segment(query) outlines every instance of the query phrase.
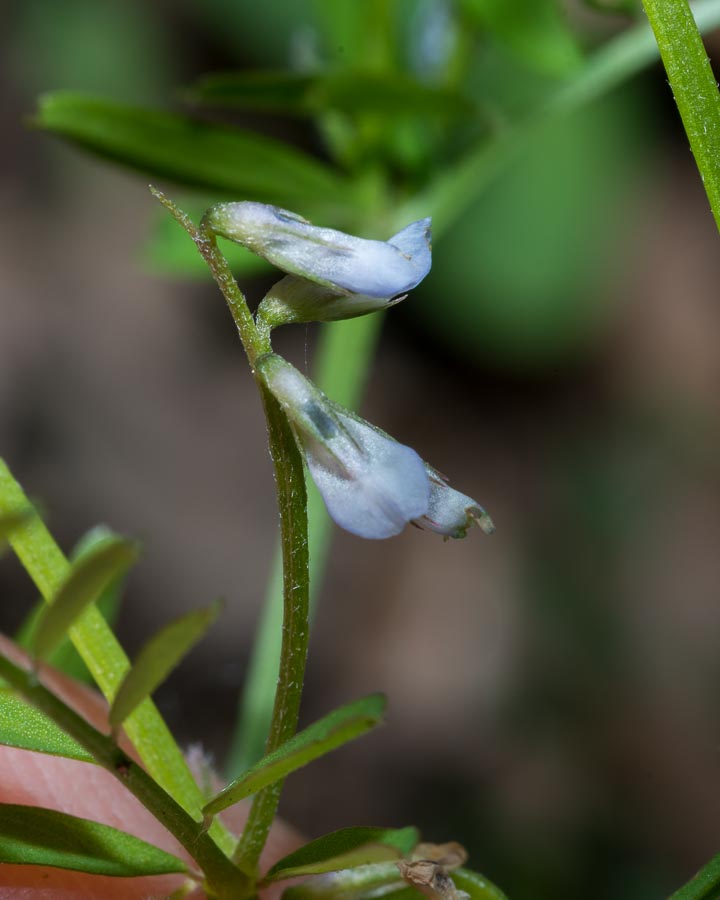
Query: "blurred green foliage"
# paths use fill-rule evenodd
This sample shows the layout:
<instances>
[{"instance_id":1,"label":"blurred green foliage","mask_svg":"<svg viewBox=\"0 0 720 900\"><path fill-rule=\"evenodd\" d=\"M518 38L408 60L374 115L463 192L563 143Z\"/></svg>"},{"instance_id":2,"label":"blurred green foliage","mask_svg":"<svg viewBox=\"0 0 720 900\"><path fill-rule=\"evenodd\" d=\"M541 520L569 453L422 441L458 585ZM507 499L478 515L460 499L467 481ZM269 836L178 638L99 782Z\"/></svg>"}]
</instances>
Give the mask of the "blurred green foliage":
<instances>
[{"instance_id":1,"label":"blurred green foliage","mask_svg":"<svg viewBox=\"0 0 720 900\"><path fill-rule=\"evenodd\" d=\"M118 0L105 0L101 3L89 3L84 0L64 0L61 8L52 0L34 0L17 5L12 14L14 39L9 54L16 78L24 84L29 95L49 89L90 90L121 100L151 102L168 96L179 75L180 67L174 54L160 10L152 5Z\"/></svg>"},{"instance_id":2,"label":"blurred green foliage","mask_svg":"<svg viewBox=\"0 0 720 900\"><path fill-rule=\"evenodd\" d=\"M442 253L437 254L431 274L413 298L414 308L430 329L470 361L522 370L562 363L588 351L588 345L599 338L613 313L612 286L627 257L628 240L633 224L633 187L647 154L648 133L642 116L637 115L636 93L628 92L605 99L532 135L518 158L447 233Z\"/></svg>"},{"instance_id":3,"label":"blurred green foliage","mask_svg":"<svg viewBox=\"0 0 720 900\"><path fill-rule=\"evenodd\" d=\"M184 93L196 108L190 115L119 105L83 94L55 94L44 97L36 120L44 127L88 149L151 175L205 189L204 203L233 196L278 203L323 222L356 231L393 231L396 205L447 179L479 148L491 148L521 126L511 160L494 165L500 175L466 199L452 219L443 254L437 254L434 273L406 312L469 358L508 369L554 365L585 351L612 315L612 277L621 266L630 220L626 198L648 149L649 125L639 114L641 99L637 91L618 92L584 112L550 121L530 134L522 130L564 85L583 78L583 36L572 31L565 12L555 0L464 0L454 6L440 2L301 2L289 5L276 0L253 10L215 0L194 11L212 35L237 42L231 52L260 61L262 67L210 74ZM233 124L217 125L200 116L198 104L224 107L236 122L238 115L285 115L312 119L331 161L328 165L285 142ZM153 267L189 276L203 273L196 255L182 233L160 217L146 255ZM232 262L245 276L264 269L248 253L232 248ZM127 33L144 33L132 11L123 23ZM163 76L133 67L134 76L157 84ZM91 26L104 32L113 26L111 18ZM442 316L436 316L437 296L442 297ZM82 29L73 37L84 47ZM80 75L68 83L89 83ZM111 4L102 15L118 13Z\"/></svg>"}]
</instances>

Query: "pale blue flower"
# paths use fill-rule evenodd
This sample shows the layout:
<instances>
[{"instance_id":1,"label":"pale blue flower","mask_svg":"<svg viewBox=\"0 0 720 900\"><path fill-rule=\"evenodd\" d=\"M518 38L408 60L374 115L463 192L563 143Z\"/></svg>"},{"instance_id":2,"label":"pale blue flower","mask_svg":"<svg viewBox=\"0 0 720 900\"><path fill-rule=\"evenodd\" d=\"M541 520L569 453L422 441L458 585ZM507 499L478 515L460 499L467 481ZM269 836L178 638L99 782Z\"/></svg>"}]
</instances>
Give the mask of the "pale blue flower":
<instances>
[{"instance_id":1,"label":"pale blue flower","mask_svg":"<svg viewBox=\"0 0 720 900\"><path fill-rule=\"evenodd\" d=\"M414 222L386 241L363 239L333 229L315 226L297 214L277 207L256 202L244 202L217 204L207 213L206 222L215 233L242 244L283 271L340 292L385 300L407 292L422 281L431 268L430 217Z\"/></svg>"},{"instance_id":2,"label":"pale blue flower","mask_svg":"<svg viewBox=\"0 0 720 900\"><path fill-rule=\"evenodd\" d=\"M383 539L400 533L408 522L419 519L429 512L430 482L423 462L415 451L391 438L368 423L331 401L311 382L289 363L275 354L266 354L256 361L257 372L285 412L311 475L333 520L344 529L364 538Z\"/></svg>"}]
</instances>

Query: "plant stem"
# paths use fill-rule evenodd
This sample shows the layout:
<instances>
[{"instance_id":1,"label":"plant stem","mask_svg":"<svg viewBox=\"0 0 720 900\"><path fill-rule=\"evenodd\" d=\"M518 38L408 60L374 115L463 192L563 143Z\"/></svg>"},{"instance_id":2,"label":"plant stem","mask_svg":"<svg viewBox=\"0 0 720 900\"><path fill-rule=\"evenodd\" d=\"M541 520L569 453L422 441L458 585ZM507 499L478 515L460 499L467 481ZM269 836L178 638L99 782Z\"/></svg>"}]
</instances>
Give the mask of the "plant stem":
<instances>
[{"instance_id":1,"label":"plant stem","mask_svg":"<svg viewBox=\"0 0 720 900\"><path fill-rule=\"evenodd\" d=\"M194 779L181 752L153 702L148 698L126 720L124 728L151 776L192 816L201 817L201 810L205 800ZM94 606L86 610L69 631L69 636L106 699L111 702L120 683L129 667L128 659L100 612ZM9 535L10 543L46 602L51 603L57 590L70 571L70 565L34 509L31 515ZM0 514L32 509L30 502L2 459L0 459ZM219 820L214 825L211 833L226 853L231 853L235 841Z\"/></svg>"},{"instance_id":2,"label":"plant stem","mask_svg":"<svg viewBox=\"0 0 720 900\"><path fill-rule=\"evenodd\" d=\"M249 896L254 890L249 880L223 853L211 837L204 830L201 822L196 821L133 760L120 748L112 738L96 730L83 718L39 682L35 673L29 673L0 655L0 676L22 695L29 702L43 712L93 756L96 761L124 785L177 839L202 870L212 896L229 900Z\"/></svg>"},{"instance_id":3,"label":"plant stem","mask_svg":"<svg viewBox=\"0 0 720 900\"><path fill-rule=\"evenodd\" d=\"M670 900L716 900L720 887L720 855L714 857L685 885L671 895Z\"/></svg>"},{"instance_id":4,"label":"plant stem","mask_svg":"<svg viewBox=\"0 0 720 900\"><path fill-rule=\"evenodd\" d=\"M297 728L309 638L309 566L306 486L302 460L286 417L274 397L263 385L259 384L267 420L270 452L274 464L280 517L283 566L283 616L280 667L271 722L265 750L269 754L293 735ZM247 822L234 857L245 871L255 872L261 852L277 809L282 781L258 793L254 798Z\"/></svg>"},{"instance_id":5,"label":"plant stem","mask_svg":"<svg viewBox=\"0 0 720 900\"><path fill-rule=\"evenodd\" d=\"M199 228L195 226L188 216L160 191L151 186L151 192L171 214L192 239L211 272L228 305L249 361L252 367L257 356L271 349L267 335L261 335L256 326L243 294L233 276L227 261L218 248L215 236L205 225L204 219Z\"/></svg>"},{"instance_id":6,"label":"plant stem","mask_svg":"<svg viewBox=\"0 0 720 900\"><path fill-rule=\"evenodd\" d=\"M297 727L309 638L309 573L307 501L303 463L287 419L276 400L263 383L258 381L267 422L270 454L274 465L280 518L283 571L283 613L280 667L266 752L271 752L295 734ZM151 190L190 235L207 264L229 307L251 366L260 354L271 351L268 337L258 332L243 295L214 237L203 222L198 230L183 212L157 190ZM254 875L277 809L282 781L258 793L254 798L246 825L233 857L244 872Z\"/></svg>"},{"instance_id":7,"label":"plant stem","mask_svg":"<svg viewBox=\"0 0 720 900\"><path fill-rule=\"evenodd\" d=\"M281 649L281 635L283 611L282 594L282 558L279 547L273 562L272 571L255 640L239 711L239 720L226 766L226 774L233 779L261 757L269 731ZM316 384L337 403L354 409L361 397L384 316L379 313L323 326L314 371ZM319 494L311 482L308 486L308 506L311 592L310 599L310 613L311 621L329 547L332 525Z\"/></svg>"},{"instance_id":8,"label":"plant stem","mask_svg":"<svg viewBox=\"0 0 720 900\"><path fill-rule=\"evenodd\" d=\"M668 77L717 225L720 230L720 94L697 26L687 0L643 0L643 5L653 30Z\"/></svg>"}]
</instances>

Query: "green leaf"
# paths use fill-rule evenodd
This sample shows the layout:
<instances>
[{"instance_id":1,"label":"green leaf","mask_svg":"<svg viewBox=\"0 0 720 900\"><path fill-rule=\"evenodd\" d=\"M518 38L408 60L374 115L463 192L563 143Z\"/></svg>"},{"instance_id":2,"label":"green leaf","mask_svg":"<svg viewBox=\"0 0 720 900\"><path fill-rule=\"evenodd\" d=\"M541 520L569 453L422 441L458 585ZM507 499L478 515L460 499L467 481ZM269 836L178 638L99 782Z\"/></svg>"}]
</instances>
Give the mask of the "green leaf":
<instances>
[{"instance_id":1,"label":"green leaf","mask_svg":"<svg viewBox=\"0 0 720 900\"><path fill-rule=\"evenodd\" d=\"M383 896L383 900L418 900L422 896L417 890L406 885L400 875L396 861L391 861L345 869L310 877L299 884L288 887L283 892L283 900L348 900L360 900Z\"/></svg>"},{"instance_id":2,"label":"green leaf","mask_svg":"<svg viewBox=\"0 0 720 900\"><path fill-rule=\"evenodd\" d=\"M0 803L0 863L40 865L117 877L127 877L186 872L188 867L182 860L138 838L109 826L48 809Z\"/></svg>"},{"instance_id":3,"label":"green leaf","mask_svg":"<svg viewBox=\"0 0 720 900\"><path fill-rule=\"evenodd\" d=\"M87 684L94 684L94 680L87 667L67 635L46 660L49 664L73 678ZM119 611L120 597L124 579L124 573L120 573L102 592L96 604L98 610L109 625L113 625ZM32 648L36 629L46 607L45 602L41 599L28 615L15 636L15 641L29 652ZM118 537L115 532L105 526L100 525L93 528L84 535L74 548L71 559L76 561L86 555L99 543L111 537Z\"/></svg>"},{"instance_id":4,"label":"green leaf","mask_svg":"<svg viewBox=\"0 0 720 900\"><path fill-rule=\"evenodd\" d=\"M483 876L473 871L463 868L459 868L449 873L457 888L468 894L471 900L507 900L506 895L502 891Z\"/></svg>"},{"instance_id":5,"label":"green leaf","mask_svg":"<svg viewBox=\"0 0 720 900\"><path fill-rule=\"evenodd\" d=\"M419 841L419 833L416 828L390 829L371 827L350 827L333 832L310 842L276 863L263 878L264 883L304 875L312 875L397 859L410 853Z\"/></svg>"},{"instance_id":6,"label":"green leaf","mask_svg":"<svg viewBox=\"0 0 720 900\"><path fill-rule=\"evenodd\" d=\"M73 563L67 576L59 587L51 604L44 611L37 625L33 642L34 655L45 660L60 645L68 630L86 608L97 601L104 590L123 573L135 560L138 554L135 545L115 537L102 540Z\"/></svg>"},{"instance_id":7,"label":"green leaf","mask_svg":"<svg viewBox=\"0 0 720 900\"><path fill-rule=\"evenodd\" d=\"M692 879L672 894L669 900L715 900L720 894L720 855L716 855L692 877Z\"/></svg>"},{"instance_id":8,"label":"green leaf","mask_svg":"<svg viewBox=\"0 0 720 900\"><path fill-rule=\"evenodd\" d=\"M464 0L465 11L490 32L515 55L534 68L548 75L562 76L572 72L580 66L583 58L575 38L566 20L565 12L558 0Z\"/></svg>"},{"instance_id":9,"label":"green leaf","mask_svg":"<svg viewBox=\"0 0 720 900\"><path fill-rule=\"evenodd\" d=\"M33 510L31 509L10 512L0 515L0 544L7 538L14 529L23 524L30 519L33 514Z\"/></svg>"},{"instance_id":10,"label":"green leaf","mask_svg":"<svg viewBox=\"0 0 720 900\"><path fill-rule=\"evenodd\" d=\"M378 863L338 871L309 878L299 885L290 887L283 892L283 900L334 900L339 897L349 900L362 900L382 896L384 900L417 900L422 894L402 881L395 863ZM468 894L471 900L507 900L506 895L485 877L470 870L459 868L449 873L456 887Z\"/></svg>"},{"instance_id":11,"label":"green leaf","mask_svg":"<svg viewBox=\"0 0 720 900\"><path fill-rule=\"evenodd\" d=\"M126 105L71 92L57 92L41 96L35 124L105 158L109 158L147 174L163 177L179 183L220 192L242 199L254 199L301 209L310 202L316 208L321 197L330 206L336 205L338 196L348 203L349 183L334 170L300 151L271 138L227 126L202 121L178 114Z\"/></svg>"},{"instance_id":12,"label":"green leaf","mask_svg":"<svg viewBox=\"0 0 720 900\"><path fill-rule=\"evenodd\" d=\"M198 815L204 799L182 753L152 701L147 700L124 725L127 734L140 756L149 774L186 810ZM108 701L114 696L122 676L129 666L129 662L113 633L95 606L90 606L71 630L71 639L90 669L99 688ZM11 535L11 543L16 554L45 600L50 603L70 571L71 566L38 515L33 515L29 521ZM0 513L28 508L30 504L25 493L0 457ZM231 854L236 842L219 819L211 825L211 834L227 855Z\"/></svg>"},{"instance_id":13,"label":"green leaf","mask_svg":"<svg viewBox=\"0 0 720 900\"><path fill-rule=\"evenodd\" d=\"M94 762L92 757L49 718L30 704L19 698L9 688L0 688L0 744L13 747L89 762Z\"/></svg>"},{"instance_id":14,"label":"green leaf","mask_svg":"<svg viewBox=\"0 0 720 900\"><path fill-rule=\"evenodd\" d=\"M385 696L374 694L335 710L296 735L273 752L267 755L219 793L203 809L205 816L212 816L242 799L282 779L287 775L323 755L375 728L381 722L386 704Z\"/></svg>"},{"instance_id":15,"label":"green leaf","mask_svg":"<svg viewBox=\"0 0 720 900\"><path fill-rule=\"evenodd\" d=\"M455 90L424 84L407 75L366 71L345 71L312 75L299 74L282 71L221 72L204 78L188 92L191 99L206 103L265 111L312 116L331 109L351 115L371 113L393 119L398 117L445 118L476 115L477 111L471 101Z\"/></svg>"},{"instance_id":16,"label":"green leaf","mask_svg":"<svg viewBox=\"0 0 720 900\"><path fill-rule=\"evenodd\" d=\"M217 602L207 609L197 610L181 617L165 626L145 644L122 681L111 705L108 716L111 727L117 728L146 697L150 696L189 651L205 634L216 619L221 609L221 604Z\"/></svg>"}]
</instances>

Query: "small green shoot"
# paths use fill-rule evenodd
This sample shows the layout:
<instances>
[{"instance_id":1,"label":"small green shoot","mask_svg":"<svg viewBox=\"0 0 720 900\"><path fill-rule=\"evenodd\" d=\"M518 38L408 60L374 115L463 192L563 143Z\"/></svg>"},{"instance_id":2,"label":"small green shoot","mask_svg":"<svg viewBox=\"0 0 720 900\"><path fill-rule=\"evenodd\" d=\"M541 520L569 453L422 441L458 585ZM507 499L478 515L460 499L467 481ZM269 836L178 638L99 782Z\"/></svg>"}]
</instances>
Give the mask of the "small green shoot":
<instances>
[{"instance_id":1,"label":"small green shoot","mask_svg":"<svg viewBox=\"0 0 720 900\"><path fill-rule=\"evenodd\" d=\"M91 673L67 635L46 660L48 664L71 677L88 684L95 684ZM109 626L113 627L118 614L125 575L122 571L106 587L101 593L95 605ZM15 637L15 642L30 652L34 645L35 630L44 613L47 604L41 599L26 617ZM113 537L121 537L106 526L98 525L89 530L76 545L71 555L71 561L74 562L86 555L99 543Z\"/></svg>"},{"instance_id":2,"label":"small green shoot","mask_svg":"<svg viewBox=\"0 0 720 900\"><path fill-rule=\"evenodd\" d=\"M47 659L64 639L68 631L86 608L95 603L107 587L128 569L137 558L137 550L134 544L118 538L111 537L103 540L73 563L67 576L58 589L50 605L45 609L36 626L32 649L35 656L40 659Z\"/></svg>"},{"instance_id":3,"label":"small green shoot","mask_svg":"<svg viewBox=\"0 0 720 900\"><path fill-rule=\"evenodd\" d=\"M409 854L419 841L419 833L416 828L390 829L367 827L350 827L333 832L314 840L276 863L263 878L263 882L267 883L299 876L313 875L393 860Z\"/></svg>"},{"instance_id":4,"label":"small green shoot","mask_svg":"<svg viewBox=\"0 0 720 900\"><path fill-rule=\"evenodd\" d=\"M205 634L215 621L221 609L221 603L217 602L208 608L194 611L166 625L144 645L130 669L123 678L109 711L109 723L113 729L117 729L142 701L153 693L185 656Z\"/></svg>"},{"instance_id":5,"label":"small green shoot","mask_svg":"<svg viewBox=\"0 0 720 900\"><path fill-rule=\"evenodd\" d=\"M374 694L337 709L298 733L260 761L219 793L204 807L203 812L206 816L212 816L245 798L279 781L303 766L371 730L381 723L386 704L384 695Z\"/></svg>"}]
</instances>

